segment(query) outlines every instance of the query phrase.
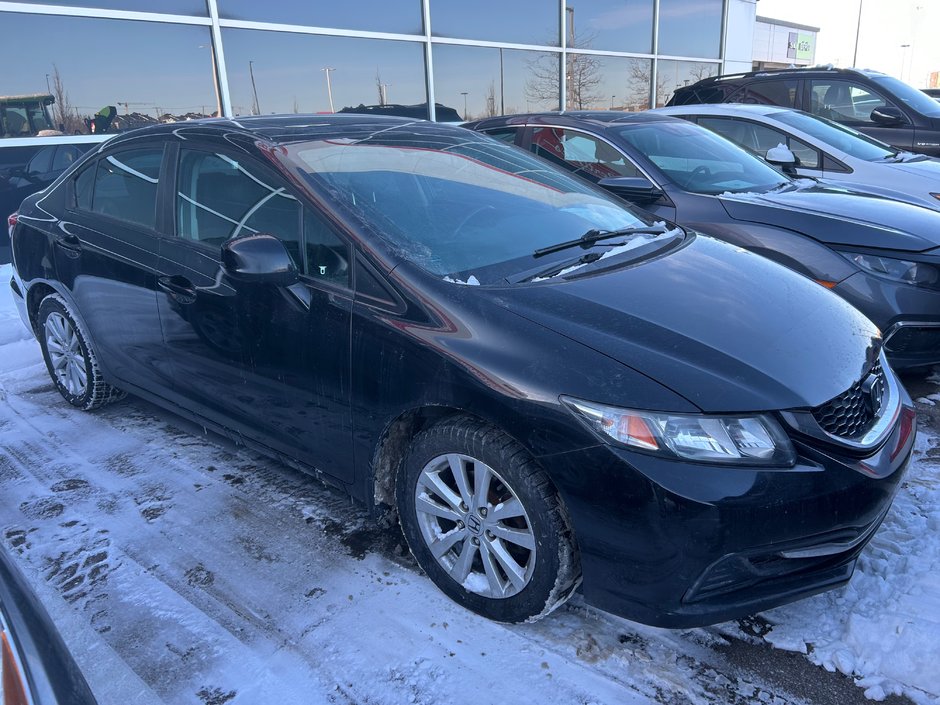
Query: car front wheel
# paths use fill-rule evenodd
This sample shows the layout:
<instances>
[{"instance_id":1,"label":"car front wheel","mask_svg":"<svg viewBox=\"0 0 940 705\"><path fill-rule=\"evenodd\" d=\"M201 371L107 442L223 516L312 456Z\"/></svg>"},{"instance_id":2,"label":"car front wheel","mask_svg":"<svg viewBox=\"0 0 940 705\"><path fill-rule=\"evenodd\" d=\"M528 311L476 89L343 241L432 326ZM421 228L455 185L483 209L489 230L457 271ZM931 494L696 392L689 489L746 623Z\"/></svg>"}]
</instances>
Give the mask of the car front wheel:
<instances>
[{"instance_id":1,"label":"car front wheel","mask_svg":"<svg viewBox=\"0 0 940 705\"><path fill-rule=\"evenodd\" d=\"M91 410L123 397L124 393L105 382L100 371L95 354L88 337L62 297L52 293L41 301L38 313L40 328L39 342L48 371L58 391L69 404L84 410Z\"/></svg>"},{"instance_id":2,"label":"car front wheel","mask_svg":"<svg viewBox=\"0 0 940 705\"><path fill-rule=\"evenodd\" d=\"M435 425L418 434L405 457L396 489L402 530L418 563L443 592L460 604L488 618L503 622L533 621L545 615L564 602L579 584L580 572L577 552L566 512L546 474L517 443L497 429L473 419L459 418Z\"/></svg>"}]
</instances>

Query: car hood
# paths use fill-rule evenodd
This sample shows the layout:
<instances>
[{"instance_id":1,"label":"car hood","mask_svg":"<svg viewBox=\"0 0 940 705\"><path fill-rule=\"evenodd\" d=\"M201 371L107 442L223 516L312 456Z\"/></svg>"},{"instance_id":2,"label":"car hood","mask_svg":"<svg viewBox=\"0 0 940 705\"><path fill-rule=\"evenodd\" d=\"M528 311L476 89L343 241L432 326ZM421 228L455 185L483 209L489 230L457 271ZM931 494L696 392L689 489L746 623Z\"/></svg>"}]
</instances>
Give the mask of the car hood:
<instances>
[{"instance_id":1,"label":"car hood","mask_svg":"<svg viewBox=\"0 0 940 705\"><path fill-rule=\"evenodd\" d=\"M940 246L940 212L908 203L903 203L853 191L822 186L815 186L782 192L766 193L722 194L719 199L730 217L737 220L775 226L804 234L820 242L840 246L855 246L890 249L912 252L922 252Z\"/></svg>"},{"instance_id":2,"label":"car hood","mask_svg":"<svg viewBox=\"0 0 940 705\"><path fill-rule=\"evenodd\" d=\"M706 412L744 412L815 407L844 392L867 372L881 345L878 329L845 301L806 278L749 251L700 235L682 248L663 257L608 272L514 288L508 297L505 291L489 293L496 303L519 315L600 352L666 386ZM630 399L592 400L629 406Z\"/></svg>"}]
</instances>

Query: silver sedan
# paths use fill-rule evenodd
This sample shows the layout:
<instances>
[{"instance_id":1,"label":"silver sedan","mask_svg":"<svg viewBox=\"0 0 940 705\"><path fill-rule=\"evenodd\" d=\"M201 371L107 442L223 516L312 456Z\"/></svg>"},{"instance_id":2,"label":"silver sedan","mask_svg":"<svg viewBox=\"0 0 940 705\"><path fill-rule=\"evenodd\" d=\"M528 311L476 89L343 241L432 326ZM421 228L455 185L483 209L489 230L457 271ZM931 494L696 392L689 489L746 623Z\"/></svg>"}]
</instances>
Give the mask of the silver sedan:
<instances>
[{"instance_id":1,"label":"silver sedan","mask_svg":"<svg viewBox=\"0 0 940 705\"><path fill-rule=\"evenodd\" d=\"M776 106L745 104L667 106L655 111L693 121L748 149L794 175L821 178L830 183L940 210L940 159L902 151L833 121L793 109Z\"/></svg>"}]
</instances>

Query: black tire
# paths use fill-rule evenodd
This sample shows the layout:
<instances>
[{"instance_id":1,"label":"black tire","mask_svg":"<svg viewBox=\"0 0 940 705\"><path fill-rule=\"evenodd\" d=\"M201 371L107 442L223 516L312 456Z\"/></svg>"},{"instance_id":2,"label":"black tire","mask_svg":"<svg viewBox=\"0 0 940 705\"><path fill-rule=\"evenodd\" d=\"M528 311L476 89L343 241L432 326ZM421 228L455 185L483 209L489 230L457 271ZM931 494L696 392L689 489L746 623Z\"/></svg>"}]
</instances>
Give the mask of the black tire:
<instances>
[{"instance_id":1,"label":"black tire","mask_svg":"<svg viewBox=\"0 0 940 705\"><path fill-rule=\"evenodd\" d=\"M515 623L540 619L565 602L581 581L578 553L566 511L547 475L518 443L497 429L472 418L460 417L441 422L419 433L413 440L401 464L396 485L397 502L402 529L414 557L433 582L455 602L485 617L500 622ZM496 597L479 594L467 587L476 583L482 591L490 591L481 583L459 582L432 553L421 527L416 496L419 480L426 467L430 468L447 454L457 454L467 461L466 468L476 467L470 460L487 465L494 473L495 489L490 489L490 497L509 491L524 507L525 517L517 519L534 541L535 550L531 554L509 543L501 542L531 558L533 565L527 568L528 582L513 595ZM486 532L488 537L478 535L462 540L446 556L456 563L467 539L475 542L474 572L484 580L483 554L495 555L481 547L481 542L495 540L490 532ZM495 517L501 505L489 503L491 517ZM463 529L466 522L456 522L451 530ZM465 518L467 524L471 521L469 512Z\"/></svg>"},{"instance_id":2,"label":"black tire","mask_svg":"<svg viewBox=\"0 0 940 705\"><path fill-rule=\"evenodd\" d=\"M51 294L43 299L38 310L39 340L45 364L52 380L58 391L70 405L83 410L93 410L124 397L125 393L113 387L104 380L98 365L95 350L86 331L70 310L65 300L59 294ZM46 325L48 320L55 313L67 322L77 339L77 353L84 369L86 380L83 392L76 394L72 393L58 377L54 368L48 345Z\"/></svg>"}]
</instances>

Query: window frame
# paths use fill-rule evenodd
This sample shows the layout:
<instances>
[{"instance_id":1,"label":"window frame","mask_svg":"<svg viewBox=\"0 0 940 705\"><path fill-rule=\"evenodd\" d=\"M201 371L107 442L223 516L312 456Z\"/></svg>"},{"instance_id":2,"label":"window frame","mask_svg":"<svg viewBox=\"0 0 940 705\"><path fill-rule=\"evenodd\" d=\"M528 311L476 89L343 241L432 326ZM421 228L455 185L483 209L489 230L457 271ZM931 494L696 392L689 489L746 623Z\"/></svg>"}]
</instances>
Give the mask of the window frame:
<instances>
[{"instance_id":1,"label":"window frame","mask_svg":"<svg viewBox=\"0 0 940 705\"><path fill-rule=\"evenodd\" d=\"M210 256L221 264L221 247L199 241L181 237L178 232L176 199L179 192L181 156L183 149L215 155L223 155L241 163L246 163L269 179L278 183L299 202L298 225L302 252L306 246L305 220L308 209L320 218L347 249L348 255L348 281L346 285L319 278L297 268L300 280L316 288L348 294L355 291L355 266L356 248L350 238L336 226L334 220L274 168L249 153L207 142L187 142L185 146L172 142L172 155L170 167L172 175L171 186L167 193L168 225L166 232L168 239L191 248L205 255Z\"/></svg>"}]
</instances>

